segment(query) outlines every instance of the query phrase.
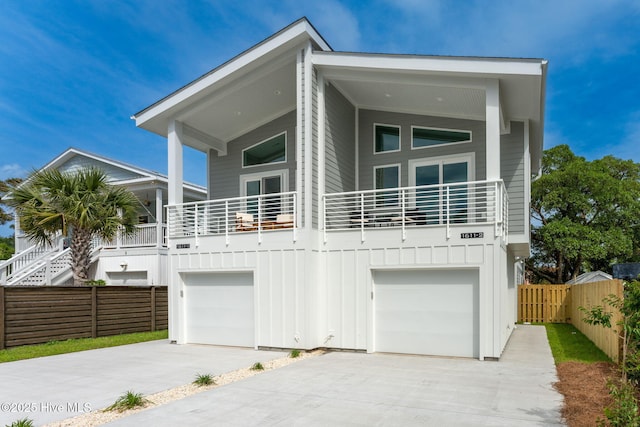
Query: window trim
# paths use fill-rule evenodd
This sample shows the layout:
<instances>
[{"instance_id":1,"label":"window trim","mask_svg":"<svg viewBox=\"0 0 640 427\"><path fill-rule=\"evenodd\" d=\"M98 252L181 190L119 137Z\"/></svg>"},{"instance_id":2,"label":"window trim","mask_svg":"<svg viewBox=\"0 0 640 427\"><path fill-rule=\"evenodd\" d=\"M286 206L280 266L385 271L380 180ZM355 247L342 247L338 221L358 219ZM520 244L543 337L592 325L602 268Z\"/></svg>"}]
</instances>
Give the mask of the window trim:
<instances>
[{"instance_id":1,"label":"window trim","mask_svg":"<svg viewBox=\"0 0 640 427\"><path fill-rule=\"evenodd\" d=\"M412 125L411 128L411 150L430 149L430 148L448 146L456 145L461 144L465 144L473 142L473 133L471 130L463 129L439 128L437 127ZM469 139L465 141L449 142L439 144L420 147L414 146L414 129L418 129L440 131L458 132L469 133Z\"/></svg>"},{"instance_id":2,"label":"window trim","mask_svg":"<svg viewBox=\"0 0 640 427\"><path fill-rule=\"evenodd\" d=\"M373 154L375 155L392 153L401 152L402 146L402 126L398 125L381 123L373 122ZM376 151L376 126L395 128L399 129L398 130L398 149L394 150L380 151Z\"/></svg>"},{"instance_id":3,"label":"window trim","mask_svg":"<svg viewBox=\"0 0 640 427\"><path fill-rule=\"evenodd\" d=\"M281 193L288 192L288 184L289 186L288 176L289 172L288 169L281 169L279 170L270 170L257 173L245 174L240 175L239 179L240 185L240 197L247 197L246 190L246 182L251 181L261 180L266 177L280 176L281 182ZM263 194L261 191L261 195Z\"/></svg>"},{"instance_id":4,"label":"window trim","mask_svg":"<svg viewBox=\"0 0 640 427\"><path fill-rule=\"evenodd\" d=\"M288 141L287 130L276 134L262 140L250 146L246 147L242 149L240 158L242 170L243 169L268 166L280 164L287 163L288 159L288 148L287 150ZM259 164L255 165L244 165L244 153L248 150L278 137L284 134L284 143L285 153L283 161L272 162Z\"/></svg>"},{"instance_id":5,"label":"window trim","mask_svg":"<svg viewBox=\"0 0 640 427\"><path fill-rule=\"evenodd\" d=\"M467 162L468 183L476 181L475 176L475 152L469 152L467 153L463 153L441 156L412 159L408 161L409 176L408 179L409 187L416 187L415 168L422 166L439 165L439 179L442 180L442 166L445 164ZM439 185L443 185L441 182Z\"/></svg>"},{"instance_id":6,"label":"window trim","mask_svg":"<svg viewBox=\"0 0 640 427\"><path fill-rule=\"evenodd\" d=\"M376 188L376 170L381 169L393 167L397 167L398 169L398 187L393 187L396 188L400 188L402 187L401 176L402 178L401 169L401 163L396 163L392 164L389 164L373 166L373 183L372 188L375 190L383 190L386 188Z\"/></svg>"}]
</instances>

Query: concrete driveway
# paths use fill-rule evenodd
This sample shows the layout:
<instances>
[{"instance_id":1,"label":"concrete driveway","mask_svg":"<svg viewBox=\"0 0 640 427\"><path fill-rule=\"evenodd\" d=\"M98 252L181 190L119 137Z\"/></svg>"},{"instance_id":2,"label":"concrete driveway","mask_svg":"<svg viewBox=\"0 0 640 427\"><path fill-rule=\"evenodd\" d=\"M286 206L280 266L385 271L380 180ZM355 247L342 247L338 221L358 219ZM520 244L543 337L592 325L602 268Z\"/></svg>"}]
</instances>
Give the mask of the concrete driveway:
<instances>
[{"instance_id":1,"label":"concrete driveway","mask_svg":"<svg viewBox=\"0 0 640 427\"><path fill-rule=\"evenodd\" d=\"M534 326L520 326L514 333L500 362L383 354L329 353L196 395L113 422L109 426L127 426L138 425L171 426L181 425L200 426L220 425L231 426L287 426L291 425L318 426L336 425L371 426L546 426L561 425L560 412L562 397L551 387L557 378L544 327Z\"/></svg>"},{"instance_id":2,"label":"concrete driveway","mask_svg":"<svg viewBox=\"0 0 640 427\"><path fill-rule=\"evenodd\" d=\"M136 414L108 425L200 426L221 425L427 425L450 426L543 426L560 425L561 396L552 387L556 375L544 328L537 326L520 326L514 333L500 362L399 355L335 352L312 358ZM71 403L88 404L94 409L106 407L128 389L149 394L191 382L197 372L220 374L283 356L283 353L209 346L178 346L160 341L24 361L0 364L1 392L0 402L36 403L36 412L23 414L0 411L0 426L28 415L39 424L78 415L81 411L58 411L56 405Z\"/></svg>"}]
</instances>

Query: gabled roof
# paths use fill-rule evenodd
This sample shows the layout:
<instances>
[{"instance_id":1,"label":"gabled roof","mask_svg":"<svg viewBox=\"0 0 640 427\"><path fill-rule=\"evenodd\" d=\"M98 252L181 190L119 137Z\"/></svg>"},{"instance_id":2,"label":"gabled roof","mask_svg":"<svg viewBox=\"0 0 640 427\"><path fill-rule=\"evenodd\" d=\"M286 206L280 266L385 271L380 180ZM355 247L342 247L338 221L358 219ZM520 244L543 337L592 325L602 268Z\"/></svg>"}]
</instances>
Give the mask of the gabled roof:
<instances>
[{"instance_id":1,"label":"gabled roof","mask_svg":"<svg viewBox=\"0 0 640 427\"><path fill-rule=\"evenodd\" d=\"M604 272L600 271L595 271L591 272L587 272L582 274L578 276L574 279L567 281L566 284L578 284L596 282L601 281L612 280L612 276Z\"/></svg>"},{"instance_id":2,"label":"gabled roof","mask_svg":"<svg viewBox=\"0 0 640 427\"><path fill-rule=\"evenodd\" d=\"M157 172L136 166L117 160L85 151L75 148L69 148L49 162L41 168L42 170L54 168L66 171L72 171L83 167L92 166L97 166L107 174L109 183L116 185L138 184L156 182L160 182L164 184L168 182L167 176ZM206 196L206 188L192 183L184 183L184 187L189 190Z\"/></svg>"}]
</instances>

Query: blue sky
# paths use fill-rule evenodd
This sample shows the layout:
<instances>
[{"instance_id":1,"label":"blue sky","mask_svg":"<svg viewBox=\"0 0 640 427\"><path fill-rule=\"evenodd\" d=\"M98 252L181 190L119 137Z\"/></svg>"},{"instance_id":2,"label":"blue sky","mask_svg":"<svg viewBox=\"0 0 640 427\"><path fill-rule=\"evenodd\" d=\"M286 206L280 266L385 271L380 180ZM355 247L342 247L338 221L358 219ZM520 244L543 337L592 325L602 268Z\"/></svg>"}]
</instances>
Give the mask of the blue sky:
<instances>
[{"instance_id":1,"label":"blue sky","mask_svg":"<svg viewBox=\"0 0 640 427\"><path fill-rule=\"evenodd\" d=\"M544 58L549 61L546 113L545 148L567 142L577 154L593 159L609 154L640 162L640 25L640 2L633 0L567 0L471 1L423 0L323 1L167 0L104 1L44 0L3 0L0 18L0 179L23 175L43 165L71 146L165 173L167 168L166 140L136 127L130 116L248 48L302 16L306 16L336 51ZM205 185L205 155L190 151L185 154L185 179ZM5 228L0 228L0 236L12 233Z\"/></svg>"}]
</instances>

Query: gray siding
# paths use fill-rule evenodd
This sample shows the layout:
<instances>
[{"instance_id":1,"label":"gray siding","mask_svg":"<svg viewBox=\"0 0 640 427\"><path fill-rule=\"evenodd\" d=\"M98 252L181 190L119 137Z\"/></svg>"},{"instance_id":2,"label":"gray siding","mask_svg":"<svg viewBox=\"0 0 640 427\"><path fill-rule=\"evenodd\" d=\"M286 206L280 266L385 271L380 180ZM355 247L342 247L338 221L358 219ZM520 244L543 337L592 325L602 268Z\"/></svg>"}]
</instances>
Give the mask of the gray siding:
<instances>
[{"instance_id":1,"label":"gray siding","mask_svg":"<svg viewBox=\"0 0 640 427\"><path fill-rule=\"evenodd\" d=\"M401 186L408 186L409 180L408 161L411 160L475 152L475 175L474 180L484 180L486 176L486 129L485 123L481 121L448 118L367 110L359 110L359 164L360 190L373 189L373 167L390 164L401 164ZM411 150L411 125L416 126L451 129L468 130L472 132L472 142L468 143L440 146ZM401 151L388 153L374 154L374 123L401 126Z\"/></svg>"},{"instance_id":2,"label":"gray siding","mask_svg":"<svg viewBox=\"0 0 640 427\"><path fill-rule=\"evenodd\" d=\"M326 89L325 145L325 188L327 193L355 191L355 131L354 127L355 121L355 108L337 89L330 85Z\"/></svg>"},{"instance_id":3,"label":"gray siding","mask_svg":"<svg viewBox=\"0 0 640 427\"><path fill-rule=\"evenodd\" d=\"M524 123L520 122L511 122L511 134L501 136L501 176L506 186L509 198L509 233L520 234L525 232L525 218L529 218L525 213L525 180L524 173L525 169L524 160Z\"/></svg>"},{"instance_id":4,"label":"gray siding","mask_svg":"<svg viewBox=\"0 0 640 427\"><path fill-rule=\"evenodd\" d=\"M97 160L80 155L76 155L57 168L59 170L63 172L75 172L84 168L95 167L103 171L108 177L108 182L114 182L139 178L143 176L141 175Z\"/></svg>"},{"instance_id":5,"label":"gray siding","mask_svg":"<svg viewBox=\"0 0 640 427\"><path fill-rule=\"evenodd\" d=\"M289 176L288 191L295 191L295 163L296 159L295 144L295 134L296 112L292 111L228 143L228 155L220 157L213 152L209 156L209 198L214 199L237 197L241 194L240 187L240 176L246 174L260 173L266 171L288 169ZM286 130L287 146L287 162L270 165L263 165L246 168L242 168L242 150L253 145L278 134Z\"/></svg>"}]
</instances>

